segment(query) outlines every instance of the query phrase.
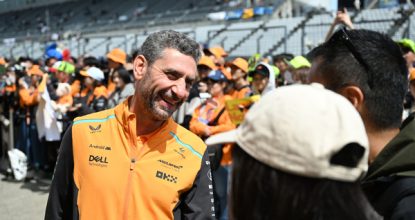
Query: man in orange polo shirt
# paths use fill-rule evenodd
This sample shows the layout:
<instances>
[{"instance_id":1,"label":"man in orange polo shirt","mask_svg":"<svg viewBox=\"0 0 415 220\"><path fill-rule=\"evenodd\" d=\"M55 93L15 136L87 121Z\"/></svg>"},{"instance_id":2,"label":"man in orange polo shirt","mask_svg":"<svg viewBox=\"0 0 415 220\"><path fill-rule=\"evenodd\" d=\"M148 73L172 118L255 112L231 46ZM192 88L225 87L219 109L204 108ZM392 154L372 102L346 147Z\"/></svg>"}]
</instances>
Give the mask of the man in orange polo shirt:
<instances>
[{"instance_id":1,"label":"man in orange polo shirt","mask_svg":"<svg viewBox=\"0 0 415 220\"><path fill-rule=\"evenodd\" d=\"M171 115L187 98L191 86L196 79L197 70L196 65L200 55L197 43L183 34L173 31L162 31L150 34L141 47L142 53L134 60L135 94L114 108L77 118L64 136L56 169L52 182L46 212L45 219L213 219L214 215L210 166L205 144L201 139L172 120Z\"/></svg>"}]
</instances>

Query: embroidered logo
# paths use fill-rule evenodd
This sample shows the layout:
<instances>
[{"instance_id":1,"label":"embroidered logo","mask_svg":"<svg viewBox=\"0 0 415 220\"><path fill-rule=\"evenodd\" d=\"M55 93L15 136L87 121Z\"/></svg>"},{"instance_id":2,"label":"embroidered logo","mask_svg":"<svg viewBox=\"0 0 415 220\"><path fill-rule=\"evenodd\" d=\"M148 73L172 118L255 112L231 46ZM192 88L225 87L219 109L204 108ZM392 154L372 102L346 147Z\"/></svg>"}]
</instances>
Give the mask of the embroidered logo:
<instances>
[{"instance_id":1,"label":"embroidered logo","mask_svg":"<svg viewBox=\"0 0 415 220\"><path fill-rule=\"evenodd\" d=\"M101 132L101 124L99 124L99 125L95 127L91 125L89 125L90 132L92 133L96 133Z\"/></svg>"}]
</instances>

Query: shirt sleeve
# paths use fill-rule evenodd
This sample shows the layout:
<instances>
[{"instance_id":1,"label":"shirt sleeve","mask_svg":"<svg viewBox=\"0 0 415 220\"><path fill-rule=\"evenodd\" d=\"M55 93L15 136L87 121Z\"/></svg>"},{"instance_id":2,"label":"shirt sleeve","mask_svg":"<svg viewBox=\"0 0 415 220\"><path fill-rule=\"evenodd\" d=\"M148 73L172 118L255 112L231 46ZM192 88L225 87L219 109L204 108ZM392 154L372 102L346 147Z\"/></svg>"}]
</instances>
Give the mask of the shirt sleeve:
<instances>
[{"instance_id":1,"label":"shirt sleeve","mask_svg":"<svg viewBox=\"0 0 415 220\"><path fill-rule=\"evenodd\" d=\"M180 203L174 211L174 215L175 219L190 219L194 220L205 219L215 219L213 192L212 178L209 159L208 155L208 151L206 150L202 158L202 162L201 167L196 177L192 188L181 197Z\"/></svg>"},{"instance_id":2,"label":"shirt sleeve","mask_svg":"<svg viewBox=\"0 0 415 220\"><path fill-rule=\"evenodd\" d=\"M67 130L62 140L59 152L58 158L53 177L52 181L45 214L45 220L75 219L73 220L79 219L79 217L76 203L78 190L75 186L73 176L74 162L73 158L72 133L72 125Z\"/></svg>"}]
</instances>

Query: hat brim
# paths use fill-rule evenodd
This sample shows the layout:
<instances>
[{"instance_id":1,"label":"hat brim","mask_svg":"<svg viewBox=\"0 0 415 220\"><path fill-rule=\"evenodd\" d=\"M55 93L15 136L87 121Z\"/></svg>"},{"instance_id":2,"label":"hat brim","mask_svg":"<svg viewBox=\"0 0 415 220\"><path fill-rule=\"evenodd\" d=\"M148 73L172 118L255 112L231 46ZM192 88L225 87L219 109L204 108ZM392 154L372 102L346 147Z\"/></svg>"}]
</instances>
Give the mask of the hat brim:
<instances>
[{"instance_id":1,"label":"hat brim","mask_svg":"<svg viewBox=\"0 0 415 220\"><path fill-rule=\"evenodd\" d=\"M236 143L237 131L236 129L230 131L221 133L211 136L207 139L205 141L206 145L210 146L212 145L228 143Z\"/></svg>"},{"instance_id":2,"label":"hat brim","mask_svg":"<svg viewBox=\"0 0 415 220\"><path fill-rule=\"evenodd\" d=\"M123 64L124 66L126 63L126 61L121 59L117 57L112 55L113 54L107 54L107 58L119 63Z\"/></svg>"},{"instance_id":3,"label":"hat brim","mask_svg":"<svg viewBox=\"0 0 415 220\"><path fill-rule=\"evenodd\" d=\"M78 73L80 73L80 75L88 77L90 76L87 72L87 71L82 70Z\"/></svg>"},{"instance_id":4,"label":"hat brim","mask_svg":"<svg viewBox=\"0 0 415 220\"><path fill-rule=\"evenodd\" d=\"M239 69L245 73L245 74L248 73L248 67L245 67L238 63L231 63L231 66L237 67Z\"/></svg>"}]
</instances>

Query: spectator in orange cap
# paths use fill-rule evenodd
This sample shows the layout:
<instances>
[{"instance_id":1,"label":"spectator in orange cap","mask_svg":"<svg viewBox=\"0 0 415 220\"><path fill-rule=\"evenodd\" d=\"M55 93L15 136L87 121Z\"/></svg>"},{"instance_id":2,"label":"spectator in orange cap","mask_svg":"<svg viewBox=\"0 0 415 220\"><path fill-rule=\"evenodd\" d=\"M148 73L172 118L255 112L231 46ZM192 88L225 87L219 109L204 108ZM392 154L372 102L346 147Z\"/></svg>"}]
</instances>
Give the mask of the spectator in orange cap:
<instances>
[{"instance_id":1,"label":"spectator in orange cap","mask_svg":"<svg viewBox=\"0 0 415 220\"><path fill-rule=\"evenodd\" d=\"M124 65L126 64L127 60L127 56L125 52L121 49L119 48L115 48L107 54L108 62L109 73L108 74L108 80L107 85L108 95L114 92L116 88L115 84L112 80L112 75L116 72L121 69L124 69Z\"/></svg>"},{"instance_id":2,"label":"spectator in orange cap","mask_svg":"<svg viewBox=\"0 0 415 220\"><path fill-rule=\"evenodd\" d=\"M36 121L36 109L39 102L40 97L39 93L41 89L45 90L45 82L41 83L42 78L44 74L38 65L33 65L27 72L28 75L19 79L19 92L18 90L20 108L19 113L22 118L18 117L23 120L18 121L19 127L18 136L16 146L23 152L28 156L29 164L29 169L33 169L37 170L43 165L42 154L42 149L38 137ZM41 84L43 85L43 88L39 88ZM30 173L27 178L30 178Z\"/></svg>"},{"instance_id":3,"label":"spectator in orange cap","mask_svg":"<svg viewBox=\"0 0 415 220\"><path fill-rule=\"evenodd\" d=\"M210 98L210 94L207 93L207 85L206 80L208 75L212 70L216 70L216 66L211 58L207 56L202 56L199 60L197 66L197 80L192 86L189 92L189 95L186 101L180 108L176 110L172 117L177 123L181 124L185 128L189 129L189 125L192 115L194 111L202 102L208 98Z\"/></svg>"},{"instance_id":4,"label":"spectator in orange cap","mask_svg":"<svg viewBox=\"0 0 415 220\"><path fill-rule=\"evenodd\" d=\"M217 68L213 61L210 57L206 56L202 56L199 61L197 67L198 75L198 79L196 83L194 83L189 93L189 96L186 103L181 106L182 111L178 110L172 117L179 123L181 122L182 126L188 129L189 127L189 123L192 117L194 110L204 101L208 98L210 98L210 94L208 92L207 83L207 79L206 81L208 75L212 70L216 70ZM182 120L180 118L180 112L184 112L184 116Z\"/></svg>"},{"instance_id":5,"label":"spectator in orange cap","mask_svg":"<svg viewBox=\"0 0 415 220\"><path fill-rule=\"evenodd\" d=\"M220 46L217 46L204 50L205 54L206 55L212 58L215 64L220 71L225 75L228 80L231 80L232 78L231 73L225 67L225 59L228 55L226 51L221 47Z\"/></svg>"},{"instance_id":6,"label":"spectator in orange cap","mask_svg":"<svg viewBox=\"0 0 415 220\"><path fill-rule=\"evenodd\" d=\"M231 69L232 79L234 82L234 89L231 95L233 98L238 99L248 97L251 93L252 91L249 85L249 83L247 79L248 71L248 63L245 59L241 58L237 57L239 58L234 59L231 64L230 67Z\"/></svg>"},{"instance_id":7,"label":"spectator in orange cap","mask_svg":"<svg viewBox=\"0 0 415 220\"><path fill-rule=\"evenodd\" d=\"M30 80L25 80L25 77L20 78L19 83L20 88L19 89L20 105L21 107L30 106L36 105L38 102L38 91L37 86L38 88L41 78L42 80L43 73L39 66L35 65L27 71L27 73L30 78Z\"/></svg>"}]
</instances>

